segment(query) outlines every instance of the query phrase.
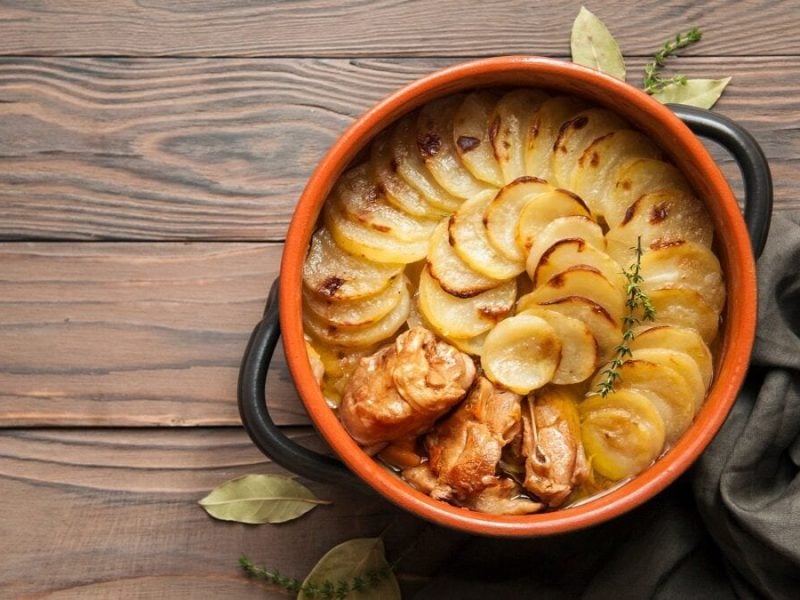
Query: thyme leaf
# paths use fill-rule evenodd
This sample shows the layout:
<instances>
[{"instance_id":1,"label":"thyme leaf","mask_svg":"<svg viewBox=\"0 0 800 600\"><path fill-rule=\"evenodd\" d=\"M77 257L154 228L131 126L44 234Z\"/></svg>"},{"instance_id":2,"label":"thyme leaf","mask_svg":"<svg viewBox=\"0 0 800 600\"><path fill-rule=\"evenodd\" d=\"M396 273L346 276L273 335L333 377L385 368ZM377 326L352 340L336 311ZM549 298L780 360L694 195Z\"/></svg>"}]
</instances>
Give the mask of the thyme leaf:
<instances>
[{"instance_id":1,"label":"thyme leaf","mask_svg":"<svg viewBox=\"0 0 800 600\"><path fill-rule=\"evenodd\" d=\"M685 85L688 80L685 75L676 75L668 78L664 78L659 71L665 65L667 58L673 55L679 50L699 41L702 39L702 33L699 28L693 27L685 33L678 33L673 40L667 41L661 49L655 53L652 60L645 65L644 70L644 91L650 94L657 92L669 84Z\"/></svg>"}]
</instances>

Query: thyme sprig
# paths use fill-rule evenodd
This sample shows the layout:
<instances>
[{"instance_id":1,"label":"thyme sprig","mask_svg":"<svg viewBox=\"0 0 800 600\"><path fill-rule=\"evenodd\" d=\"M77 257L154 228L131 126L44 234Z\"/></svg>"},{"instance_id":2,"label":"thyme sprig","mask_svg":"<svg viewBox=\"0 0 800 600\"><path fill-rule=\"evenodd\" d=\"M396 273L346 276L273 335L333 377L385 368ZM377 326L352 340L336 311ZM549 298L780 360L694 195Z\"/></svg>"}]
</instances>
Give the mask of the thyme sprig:
<instances>
[{"instance_id":1,"label":"thyme sprig","mask_svg":"<svg viewBox=\"0 0 800 600\"><path fill-rule=\"evenodd\" d=\"M342 579L335 582L328 580L303 584L297 579L283 575L276 569L272 570L255 564L245 555L242 555L239 560L240 566L248 576L268 582L294 594L302 593L309 598L323 600L338 600L345 599L352 592L357 592L376 587L393 571L394 565L368 571L349 580Z\"/></svg>"},{"instance_id":2,"label":"thyme sprig","mask_svg":"<svg viewBox=\"0 0 800 600\"><path fill-rule=\"evenodd\" d=\"M615 349L614 357L603 372L605 378L598 384L598 391L601 396L605 397L614 390L615 383L622 378L619 372L627 357L632 357L630 345L635 338L635 328L643 321L654 321L656 316L656 310L647 294L643 291L642 286L644 280L640 272L643 252L641 242L641 235L637 239L637 246L631 249L635 251L635 261L628 269L624 269L623 273L627 279L626 294L626 301L627 313L622 321L624 327L622 341ZM642 315L641 320L636 313L640 310Z\"/></svg>"},{"instance_id":3,"label":"thyme sprig","mask_svg":"<svg viewBox=\"0 0 800 600\"><path fill-rule=\"evenodd\" d=\"M669 84L684 84L688 81L686 75L677 75L667 78L662 77L659 71L665 64L667 59L677 51L699 41L703 37L700 28L694 27L684 34L678 33L674 40L667 41L661 49L653 55L653 60L647 63L644 68L644 89L647 93L652 94L659 91Z\"/></svg>"}]
</instances>

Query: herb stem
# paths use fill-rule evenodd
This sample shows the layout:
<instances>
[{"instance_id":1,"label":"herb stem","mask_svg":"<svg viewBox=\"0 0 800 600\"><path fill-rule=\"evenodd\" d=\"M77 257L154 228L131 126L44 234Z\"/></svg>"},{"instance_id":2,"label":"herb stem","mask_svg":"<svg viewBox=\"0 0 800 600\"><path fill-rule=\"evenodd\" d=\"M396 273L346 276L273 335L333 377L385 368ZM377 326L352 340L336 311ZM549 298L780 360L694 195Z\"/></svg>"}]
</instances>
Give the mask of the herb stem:
<instances>
[{"instance_id":1,"label":"herb stem","mask_svg":"<svg viewBox=\"0 0 800 600\"><path fill-rule=\"evenodd\" d=\"M685 84L687 80L686 75L678 75L668 78L663 78L659 71L665 65L667 58L673 55L679 50L699 41L702 39L702 33L699 28L693 27L684 34L680 33L676 35L674 40L667 41L661 49L655 53L652 60L645 65L644 70L644 88L645 92L652 94L659 91L668 85L674 83Z\"/></svg>"}]
</instances>

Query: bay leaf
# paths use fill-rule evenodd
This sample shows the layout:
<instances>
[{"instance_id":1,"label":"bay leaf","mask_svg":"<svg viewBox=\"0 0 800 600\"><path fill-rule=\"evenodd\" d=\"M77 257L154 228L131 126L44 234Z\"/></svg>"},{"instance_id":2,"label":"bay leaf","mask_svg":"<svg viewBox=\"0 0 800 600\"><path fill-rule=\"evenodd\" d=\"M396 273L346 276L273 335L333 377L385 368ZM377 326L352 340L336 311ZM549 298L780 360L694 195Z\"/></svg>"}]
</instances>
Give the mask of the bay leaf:
<instances>
[{"instance_id":1,"label":"bay leaf","mask_svg":"<svg viewBox=\"0 0 800 600\"><path fill-rule=\"evenodd\" d=\"M684 83L671 83L653 94L653 97L663 103L676 103L709 109L715 104L732 78L728 77L721 79L689 79Z\"/></svg>"},{"instance_id":2,"label":"bay leaf","mask_svg":"<svg viewBox=\"0 0 800 600\"><path fill-rule=\"evenodd\" d=\"M329 504L330 502L318 499L308 488L291 478L277 475L255 474L244 476L227 481L214 489L198 503L215 519L251 524L280 523L296 519L321 504Z\"/></svg>"},{"instance_id":3,"label":"bay leaf","mask_svg":"<svg viewBox=\"0 0 800 600\"><path fill-rule=\"evenodd\" d=\"M573 24L571 35L571 47L572 61L577 64L591 68L612 76L624 81L626 77L626 70L622 53L615 39L606 26L599 18L582 6Z\"/></svg>"},{"instance_id":4,"label":"bay leaf","mask_svg":"<svg viewBox=\"0 0 800 600\"><path fill-rule=\"evenodd\" d=\"M352 584L357 577L367 581L370 572L374 573L391 569L385 557L384 545L380 538L356 538L338 545L326 553L313 568L303 583L303 590L310 584L318 590L327 584L335 587L344 581L350 588L347 600L400 600L401 596L397 580L393 572L383 573L376 585L367 585L363 590L352 590ZM312 597L301 590L296 600L308 600Z\"/></svg>"}]
</instances>

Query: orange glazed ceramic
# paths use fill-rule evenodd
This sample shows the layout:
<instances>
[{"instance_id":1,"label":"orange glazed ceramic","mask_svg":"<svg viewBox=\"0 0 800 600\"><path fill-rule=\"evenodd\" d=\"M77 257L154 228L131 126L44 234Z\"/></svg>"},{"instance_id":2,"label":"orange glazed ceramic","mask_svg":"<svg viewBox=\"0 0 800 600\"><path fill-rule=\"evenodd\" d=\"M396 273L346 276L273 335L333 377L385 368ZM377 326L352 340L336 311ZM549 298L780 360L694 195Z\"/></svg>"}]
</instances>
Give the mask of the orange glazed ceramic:
<instances>
[{"instance_id":1,"label":"orange glazed ceramic","mask_svg":"<svg viewBox=\"0 0 800 600\"><path fill-rule=\"evenodd\" d=\"M471 533L498 536L534 536L559 533L586 527L610 519L641 504L668 486L696 460L720 428L737 396L748 366L756 325L756 285L754 260L747 228L728 184L702 143L672 111L636 88L603 74L563 61L519 56L495 58L462 64L433 73L388 96L356 121L336 142L313 173L300 199L288 231L280 274L280 322L287 361L305 408L322 436L350 470L390 501L427 520ZM366 455L348 434L327 405L312 373L305 349L301 316L301 278L305 254L322 206L335 181L363 147L380 131L406 113L440 96L485 86L537 87L577 96L617 112L658 144L690 182L699 198L704 199L715 224L715 250L725 274L729 301L724 311L714 380L702 410L676 445L650 468L627 483L577 505L550 512L521 516L498 516L470 511L433 499L417 491Z\"/></svg>"}]
</instances>

